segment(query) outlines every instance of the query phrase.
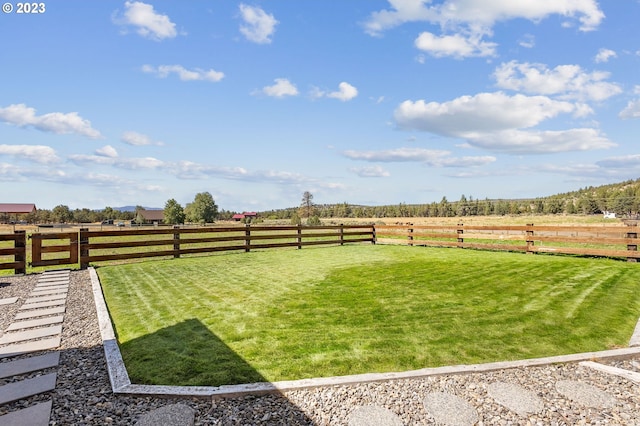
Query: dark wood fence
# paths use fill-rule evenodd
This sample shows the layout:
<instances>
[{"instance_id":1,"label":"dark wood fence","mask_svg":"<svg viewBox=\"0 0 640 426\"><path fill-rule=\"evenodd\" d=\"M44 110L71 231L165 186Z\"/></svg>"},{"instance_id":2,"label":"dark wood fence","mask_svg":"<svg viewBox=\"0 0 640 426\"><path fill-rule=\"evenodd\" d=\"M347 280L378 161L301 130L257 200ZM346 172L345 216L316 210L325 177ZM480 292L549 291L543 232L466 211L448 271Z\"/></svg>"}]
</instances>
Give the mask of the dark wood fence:
<instances>
[{"instance_id":1,"label":"dark wood fence","mask_svg":"<svg viewBox=\"0 0 640 426\"><path fill-rule=\"evenodd\" d=\"M26 271L26 235L25 231L16 231L12 234L0 234L0 243L3 243L0 247L0 270L13 269L15 274L24 274Z\"/></svg>"},{"instance_id":2,"label":"dark wood fence","mask_svg":"<svg viewBox=\"0 0 640 426\"><path fill-rule=\"evenodd\" d=\"M233 250L248 252L252 250L290 247L300 249L305 246L370 242L378 244L405 244L415 246L451 247L474 249L512 251L531 253L550 253L623 258L636 263L639 259L637 226L566 226L548 225L536 226L532 224L508 226L490 225L414 225L409 223L394 225L279 226L247 226L176 228L151 228L100 230L82 229L78 232L33 233L30 237L31 245L27 246L24 230L12 234L0 235L0 269L14 269L16 273L25 273L28 248L31 252L30 266L68 265L72 267L87 267L90 263L120 261L152 257L177 257Z\"/></svg>"},{"instance_id":3,"label":"dark wood fence","mask_svg":"<svg viewBox=\"0 0 640 426\"><path fill-rule=\"evenodd\" d=\"M263 249L293 247L300 249L304 246L353 243L358 242L374 242L374 229L372 225L302 226L247 226L241 227L174 228L170 229L93 231L80 230L80 259L81 267L85 267L92 262L111 261L141 258L170 256L176 258L182 255L238 250L248 252L255 249Z\"/></svg>"}]
</instances>

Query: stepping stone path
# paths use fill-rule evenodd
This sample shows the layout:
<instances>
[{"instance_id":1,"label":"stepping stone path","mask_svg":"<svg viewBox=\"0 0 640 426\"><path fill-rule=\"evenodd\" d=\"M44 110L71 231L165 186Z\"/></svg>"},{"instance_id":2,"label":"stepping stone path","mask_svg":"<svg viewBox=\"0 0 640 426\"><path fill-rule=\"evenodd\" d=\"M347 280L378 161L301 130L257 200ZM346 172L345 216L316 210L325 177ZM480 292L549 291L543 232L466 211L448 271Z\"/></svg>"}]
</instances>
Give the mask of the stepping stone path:
<instances>
[{"instance_id":1,"label":"stepping stone path","mask_svg":"<svg viewBox=\"0 0 640 426\"><path fill-rule=\"evenodd\" d=\"M60 352L52 351L60 346L70 272L69 270L47 271L40 276L37 284L28 297L19 308L13 322L4 332L0 340L0 378L8 382L0 387L0 406L13 402L49 392L55 389L57 373L51 371L59 366ZM0 425L5 426L43 426L48 425L52 406L52 399L43 402L33 403L25 408L13 411L0 417ZM0 299L0 305L18 303L18 298ZM21 377L30 375L26 378Z\"/></svg>"}]
</instances>

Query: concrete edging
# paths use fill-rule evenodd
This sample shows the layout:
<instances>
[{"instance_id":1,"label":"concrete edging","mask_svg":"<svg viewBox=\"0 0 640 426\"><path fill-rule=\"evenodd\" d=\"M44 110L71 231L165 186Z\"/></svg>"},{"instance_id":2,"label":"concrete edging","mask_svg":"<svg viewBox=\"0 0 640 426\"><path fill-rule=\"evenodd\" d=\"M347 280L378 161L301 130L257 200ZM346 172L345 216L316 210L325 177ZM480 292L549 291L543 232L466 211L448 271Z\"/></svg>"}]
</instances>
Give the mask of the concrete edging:
<instances>
[{"instance_id":1,"label":"concrete edging","mask_svg":"<svg viewBox=\"0 0 640 426\"><path fill-rule=\"evenodd\" d=\"M165 396L200 397L231 397L297 390L323 386L348 385L361 383L408 379L444 375L488 372L505 369L540 366L562 363L573 363L615 358L625 358L640 355L640 335L640 320L631 340L630 346L634 347L522 360L468 365L460 365L429 368L400 372L378 373L369 373L354 375L272 382L217 386L176 386L132 384L130 380L119 349L107 307L103 295L100 281L94 268L90 266L89 271L109 376L113 392L117 394Z\"/></svg>"}]
</instances>

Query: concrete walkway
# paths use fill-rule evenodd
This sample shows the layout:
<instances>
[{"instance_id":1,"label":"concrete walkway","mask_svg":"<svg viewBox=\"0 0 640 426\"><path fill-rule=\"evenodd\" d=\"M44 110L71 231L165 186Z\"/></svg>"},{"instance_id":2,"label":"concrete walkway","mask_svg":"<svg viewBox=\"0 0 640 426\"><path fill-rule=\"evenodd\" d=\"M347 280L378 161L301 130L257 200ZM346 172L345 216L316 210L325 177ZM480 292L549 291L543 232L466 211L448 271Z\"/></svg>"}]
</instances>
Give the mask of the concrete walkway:
<instances>
[{"instance_id":1,"label":"concrete walkway","mask_svg":"<svg viewBox=\"0 0 640 426\"><path fill-rule=\"evenodd\" d=\"M66 300L69 284L70 270L44 272L40 277L37 284L28 297L20 307L14 319L0 339L0 358L12 360L0 363L0 379L6 379L7 383L0 387L0 406L8 403L42 394L45 395L55 389L60 353L54 350L60 346ZM49 398L42 402L34 403L22 409L0 416L0 426L48 426L53 401ZM0 304L18 303L18 298L0 300Z\"/></svg>"}]
</instances>

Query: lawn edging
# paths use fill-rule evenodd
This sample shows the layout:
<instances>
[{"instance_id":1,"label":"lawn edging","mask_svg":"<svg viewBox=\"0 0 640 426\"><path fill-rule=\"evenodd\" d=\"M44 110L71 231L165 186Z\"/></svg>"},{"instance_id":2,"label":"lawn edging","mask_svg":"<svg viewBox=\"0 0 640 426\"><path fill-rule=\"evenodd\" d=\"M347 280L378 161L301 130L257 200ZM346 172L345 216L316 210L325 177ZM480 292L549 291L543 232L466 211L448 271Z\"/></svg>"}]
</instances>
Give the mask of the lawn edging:
<instances>
[{"instance_id":1,"label":"lawn edging","mask_svg":"<svg viewBox=\"0 0 640 426\"><path fill-rule=\"evenodd\" d=\"M516 368L540 366L563 363L575 363L585 361L626 358L640 355L640 319L635 329L628 348L556 356L540 358L469 365L459 365L427 368L402 372L374 373L285 381L216 386L177 386L132 384L118 346L108 309L104 298L100 281L94 268L90 266L89 271L94 299L110 382L113 393L131 395L218 398L275 393L325 386L347 385L371 382L380 382L405 379L412 379L430 376L477 373Z\"/></svg>"}]
</instances>

